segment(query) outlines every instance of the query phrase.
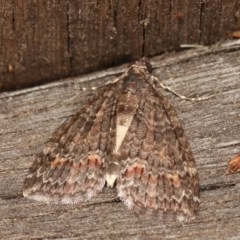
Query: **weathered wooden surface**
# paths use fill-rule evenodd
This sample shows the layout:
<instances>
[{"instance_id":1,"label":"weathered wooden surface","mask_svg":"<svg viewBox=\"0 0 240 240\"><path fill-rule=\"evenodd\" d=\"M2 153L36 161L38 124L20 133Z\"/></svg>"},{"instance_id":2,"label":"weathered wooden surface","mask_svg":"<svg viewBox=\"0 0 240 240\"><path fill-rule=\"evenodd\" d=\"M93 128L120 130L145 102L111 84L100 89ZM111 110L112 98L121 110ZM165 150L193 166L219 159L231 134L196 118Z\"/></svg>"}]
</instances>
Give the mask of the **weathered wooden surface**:
<instances>
[{"instance_id":1,"label":"weathered wooden surface","mask_svg":"<svg viewBox=\"0 0 240 240\"><path fill-rule=\"evenodd\" d=\"M179 1L173 0L169 1L161 0L156 1L122 0L101 1L95 0L30 0L18 1L0 0L0 91L13 90L45 83L69 76L75 76L83 73L87 73L136 59L144 56L153 56L171 50L179 49L180 44L211 44L222 39L230 38L230 33L240 29L240 5L239 0L216 0L208 1L198 0L194 1L184 0Z\"/></svg>"},{"instance_id":2,"label":"weathered wooden surface","mask_svg":"<svg viewBox=\"0 0 240 240\"><path fill-rule=\"evenodd\" d=\"M9 93L1 93L0 98L0 220L0 239L7 239L152 239L240 239L240 174L232 175L225 175L228 160L234 157L240 150L240 41L232 45L227 44L216 46L210 49L205 48L186 51L176 54L171 54L151 59L155 68L154 73L168 85L182 94L193 97L214 94L213 98L199 102L183 101L169 93L165 93L176 108L192 147L198 167L201 187L201 202L199 215L194 221L182 225L176 221L165 224L155 219L138 216L128 209L117 199L114 190L104 192L90 202L76 205L50 205L29 200L22 197L22 184L36 153L42 149L44 143L63 120L77 110L86 96L79 92L79 88L86 85L86 82L95 83L97 79L100 84L123 70L126 66L100 72L74 79L25 90Z\"/></svg>"}]
</instances>

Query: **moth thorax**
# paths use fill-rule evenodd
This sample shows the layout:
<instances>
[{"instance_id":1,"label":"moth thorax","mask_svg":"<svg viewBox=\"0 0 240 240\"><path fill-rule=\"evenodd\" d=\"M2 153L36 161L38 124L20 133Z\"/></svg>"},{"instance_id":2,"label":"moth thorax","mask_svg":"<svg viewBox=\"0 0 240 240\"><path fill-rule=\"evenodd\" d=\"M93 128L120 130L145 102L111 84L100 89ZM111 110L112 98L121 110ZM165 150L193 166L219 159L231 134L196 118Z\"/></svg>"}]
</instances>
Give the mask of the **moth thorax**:
<instances>
[{"instance_id":1,"label":"moth thorax","mask_svg":"<svg viewBox=\"0 0 240 240\"><path fill-rule=\"evenodd\" d=\"M124 82L123 85L123 94L128 93L130 93L134 95L139 95L143 84L144 82L145 84L145 80L142 75L137 74L133 74L126 77Z\"/></svg>"}]
</instances>

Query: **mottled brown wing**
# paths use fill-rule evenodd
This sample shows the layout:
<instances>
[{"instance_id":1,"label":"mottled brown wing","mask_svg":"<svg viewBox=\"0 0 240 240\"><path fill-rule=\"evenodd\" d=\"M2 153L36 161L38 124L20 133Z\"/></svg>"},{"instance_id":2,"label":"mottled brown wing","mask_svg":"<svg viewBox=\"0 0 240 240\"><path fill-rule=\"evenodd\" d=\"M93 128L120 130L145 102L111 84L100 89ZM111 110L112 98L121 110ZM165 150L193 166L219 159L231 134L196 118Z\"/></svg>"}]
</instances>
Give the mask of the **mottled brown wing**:
<instances>
[{"instance_id":1,"label":"mottled brown wing","mask_svg":"<svg viewBox=\"0 0 240 240\"><path fill-rule=\"evenodd\" d=\"M116 93L114 86L105 86L103 89L97 90L94 97L85 104L78 112L63 123L48 142L42 152L36 159L31 168L24 184L23 195L29 198L41 201L59 203L75 203L85 201L89 199L101 191L104 186L105 182L104 176L105 172L105 160L111 151L114 140L115 117Z\"/></svg>"},{"instance_id":2,"label":"mottled brown wing","mask_svg":"<svg viewBox=\"0 0 240 240\"><path fill-rule=\"evenodd\" d=\"M120 149L120 154L122 157L122 170L117 183L118 195L128 207L139 213L144 213L154 215L164 219L171 217L176 217L180 220L186 220L194 217L199 206L199 186L197 172L195 162L189 145L177 116L174 110L165 97L155 93L155 91L149 91L148 96L143 96L128 132Z\"/></svg>"}]
</instances>

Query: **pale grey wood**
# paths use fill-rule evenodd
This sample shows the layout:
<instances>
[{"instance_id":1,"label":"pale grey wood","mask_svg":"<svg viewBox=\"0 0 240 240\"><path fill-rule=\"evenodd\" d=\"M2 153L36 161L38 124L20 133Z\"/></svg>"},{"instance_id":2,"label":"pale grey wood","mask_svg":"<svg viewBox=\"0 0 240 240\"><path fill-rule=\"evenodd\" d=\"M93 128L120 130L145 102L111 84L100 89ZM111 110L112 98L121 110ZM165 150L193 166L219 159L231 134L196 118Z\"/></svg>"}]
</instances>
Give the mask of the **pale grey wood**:
<instances>
[{"instance_id":1,"label":"pale grey wood","mask_svg":"<svg viewBox=\"0 0 240 240\"><path fill-rule=\"evenodd\" d=\"M165 93L176 108L190 142L198 166L201 188L201 202L199 214L195 220L186 224L172 222L165 224L151 218L139 217L129 210L117 199L114 191L106 191L88 203L76 205L50 205L29 200L22 197L22 185L28 169L34 159L35 154L41 150L44 143L61 123L65 119L76 111L87 96L79 90L83 86L95 84L101 84L123 71L127 65L70 80L14 92L0 94L0 239L142 239L240 239L240 174L230 175L225 174L228 161L240 152L240 43L236 41L225 44L219 44L211 48L200 48L173 54L169 54L151 59L155 68L154 72L163 82L182 94L190 97L203 96L214 94L213 98L199 102L183 101L169 93Z\"/></svg>"}]
</instances>

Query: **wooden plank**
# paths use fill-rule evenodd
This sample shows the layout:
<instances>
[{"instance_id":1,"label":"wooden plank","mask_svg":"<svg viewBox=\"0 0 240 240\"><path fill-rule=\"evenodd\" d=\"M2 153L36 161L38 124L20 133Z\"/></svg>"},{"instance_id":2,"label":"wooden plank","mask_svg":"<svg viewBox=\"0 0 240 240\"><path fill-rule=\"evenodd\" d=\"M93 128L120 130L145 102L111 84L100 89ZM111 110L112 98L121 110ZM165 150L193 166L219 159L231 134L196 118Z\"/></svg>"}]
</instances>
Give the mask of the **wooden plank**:
<instances>
[{"instance_id":1,"label":"wooden plank","mask_svg":"<svg viewBox=\"0 0 240 240\"><path fill-rule=\"evenodd\" d=\"M240 239L240 230L238 226L240 221L240 174L232 175L225 175L228 161L240 151L240 40L234 42L218 45L211 48L201 48L157 57L151 60L155 69L153 73L179 93L190 97L205 96L214 93L214 97L204 101L196 102L183 101L169 93L164 92L176 108L190 142L198 167L201 189L201 202L199 214L195 220L185 224L181 224L177 222L162 223L156 219L137 215L126 208L124 204L116 199L116 190L106 190L101 194L87 203L75 205L50 205L29 200L22 197L22 184L36 153L42 149L44 143L63 120L75 112L90 93L79 92L80 87L94 84L99 85L126 69L126 65L121 67L62 81L56 83L0 95L0 213L0 239L7 239Z\"/></svg>"},{"instance_id":2,"label":"wooden plank","mask_svg":"<svg viewBox=\"0 0 240 240\"><path fill-rule=\"evenodd\" d=\"M221 39L229 38L232 32L240 29L239 0L225 1L192 1L186 0L178 1L174 0L170 1L161 0L157 1L121 0L102 1L92 0L51 1L35 0L16 1L0 0L0 91L14 90L26 87L34 86L63 78L91 72L137 59L143 56L154 56L170 50L179 50L180 44L211 44Z\"/></svg>"}]
</instances>

